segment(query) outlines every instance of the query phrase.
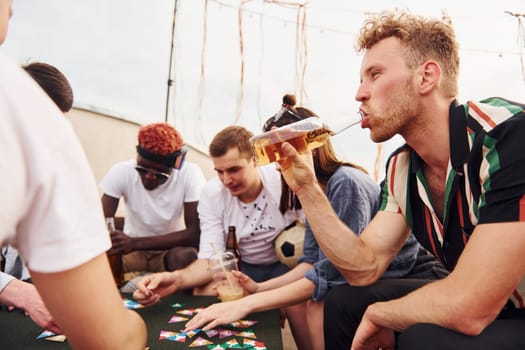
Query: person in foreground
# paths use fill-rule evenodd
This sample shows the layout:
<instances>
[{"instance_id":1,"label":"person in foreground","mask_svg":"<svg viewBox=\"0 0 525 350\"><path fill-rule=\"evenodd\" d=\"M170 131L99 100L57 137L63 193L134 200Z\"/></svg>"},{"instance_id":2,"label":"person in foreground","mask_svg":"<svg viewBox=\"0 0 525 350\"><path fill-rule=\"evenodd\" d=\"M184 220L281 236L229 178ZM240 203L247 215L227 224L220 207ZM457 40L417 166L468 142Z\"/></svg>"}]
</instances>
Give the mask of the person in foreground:
<instances>
[{"instance_id":1,"label":"person in foreground","mask_svg":"<svg viewBox=\"0 0 525 350\"><path fill-rule=\"evenodd\" d=\"M114 164L99 184L103 194L101 199L105 217L113 217L117 210L121 197L126 201L126 212L123 224L118 224L122 229L111 232L112 247L108 254L122 254L124 272L152 272L171 271L183 268L196 259L200 232L197 208L202 189L205 183L205 178L200 168L195 164L184 160L187 150L180 132L167 123L153 123L140 127L137 137L137 158Z\"/></svg>"},{"instance_id":2,"label":"person in foreground","mask_svg":"<svg viewBox=\"0 0 525 350\"><path fill-rule=\"evenodd\" d=\"M23 309L32 319L37 324L43 328L57 333L61 332L58 326L54 323L51 315L47 309L34 285L30 281L30 275L17 250L9 245L0 248L0 257L2 261L0 276L0 303L6 305L10 311L15 308ZM65 76L55 67L49 64L38 62L33 62L22 67L38 84L48 95L65 115L71 109L73 102L73 95L71 86Z\"/></svg>"},{"instance_id":3,"label":"person in foreground","mask_svg":"<svg viewBox=\"0 0 525 350\"><path fill-rule=\"evenodd\" d=\"M525 227L525 153L519 151L525 134L524 105L499 98L491 98L478 102L470 101L461 106L456 100L459 62L458 47L452 27L438 20L417 16L407 12L393 11L371 16L362 29L358 47L365 50L361 69L361 82L356 96L363 114L362 127L369 128L372 141L382 142L399 133L407 142L390 156L383 185L380 210L360 236L348 235L349 229L332 209L312 169L290 144L285 143L282 148L287 157L280 162L282 174L301 202L308 221L321 249L351 285L334 287L325 298L324 332L327 349L448 349L525 349L524 273ZM408 236L411 229L420 243L437 257L451 272L447 277L431 283L421 280L378 280ZM343 237L351 241L341 245Z\"/></svg>"},{"instance_id":4,"label":"person in foreground","mask_svg":"<svg viewBox=\"0 0 525 350\"><path fill-rule=\"evenodd\" d=\"M308 330L305 334L309 339L301 349L323 349L323 298L331 287L347 283L344 278L322 252L307 222L304 243L304 255L298 259L298 265L286 274L261 283L256 283L244 274L238 273L248 296L233 302L215 304L200 312L186 324L188 330L199 328L206 324L206 329L238 320L250 313L299 303L306 317L299 319L294 328L302 328ZM360 166L338 160L329 139L322 147L313 150L313 163L316 176L332 207L343 222L359 234L376 213L379 206L379 187ZM410 235L407 241L396 258L392 262L382 278L416 277L412 273L419 270L418 276L422 276L423 271L428 272L427 278L435 278L445 276L430 270L438 264L429 264L429 260L437 262L426 253L417 261L419 246L414 236ZM273 127L278 127L311 117L319 117L307 108L295 107L295 95L284 95L282 109L265 123L263 131L268 131ZM300 208L300 204L285 182L281 199L281 212L289 207ZM421 268L424 262L428 268Z\"/></svg>"},{"instance_id":5,"label":"person in foreground","mask_svg":"<svg viewBox=\"0 0 525 350\"><path fill-rule=\"evenodd\" d=\"M73 349L144 349L146 341L146 327L138 314L125 308L113 280L105 252L111 244L104 223L97 189L87 160L70 124L46 95L19 66L0 54L0 114L4 120L0 124L0 145L5 159L0 166L3 177L0 186L1 197L0 206L0 244L11 244L17 249L26 263L36 287L56 323L67 337ZM11 1L0 0L0 44L4 41L11 12ZM97 288L86 288L87 284Z\"/></svg>"}]
</instances>

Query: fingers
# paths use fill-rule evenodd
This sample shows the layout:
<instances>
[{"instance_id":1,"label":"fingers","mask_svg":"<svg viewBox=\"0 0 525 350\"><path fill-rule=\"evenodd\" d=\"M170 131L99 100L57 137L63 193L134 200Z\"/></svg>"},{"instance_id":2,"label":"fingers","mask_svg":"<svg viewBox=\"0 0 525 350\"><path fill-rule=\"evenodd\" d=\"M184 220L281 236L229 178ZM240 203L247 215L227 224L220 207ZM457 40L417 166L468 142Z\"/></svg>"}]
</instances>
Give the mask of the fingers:
<instances>
[{"instance_id":1,"label":"fingers","mask_svg":"<svg viewBox=\"0 0 525 350\"><path fill-rule=\"evenodd\" d=\"M196 316L191 319L187 324L186 322L185 328L182 332L187 332L196 329L201 329L205 331L208 330L212 329L220 325L221 324L218 320L211 317L205 317L207 316L197 314Z\"/></svg>"},{"instance_id":2,"label":"fingers","mask_svg":"<svg viewBox=\"0 0 525 350\"><path fill-rule=\"evenodd\" d=\"M53 322L51 322L45 327L44 328L51 331L56 334L61 334L62 332L59 326L57 325Z\"/></svg>"},{"instance_id":3,"label":"fingers","mask_svg":"<svg viewBox=\"0 0 525 350\"><path fill-rule=\"evenodd\" d=\"M161 299L160 295L156 293L152 293L152 294L147 296L145 295L141 292L137 290L133 293L133 299L134 299L141 304L145 306L149 306L158 303Z\"/></svg>"},{"instance_id":4,"label":"fingers","mask_svg":"<svg viewBox=\"0 0 525 350\"><path fill-rule=\"evenodd\" d=\"M292 157L292 158L298 155L298 153L296 149L289 143L287 142L283 142L281 149L282 153L287 157Z\"/></svg>"},{"instance_id":5,"label":"fingers","mask_svg":"<svg viewBox=\"0 0 525 350\"><path fill-rule=\"evenodd\" d=\"M152 286L152 282L150 278L149 277L145 277L138 281L138 282L136 286L137 290L133 293L135 297L135 293L144 297L147 297L152 295Z\"/></svg>"}]
</instances>

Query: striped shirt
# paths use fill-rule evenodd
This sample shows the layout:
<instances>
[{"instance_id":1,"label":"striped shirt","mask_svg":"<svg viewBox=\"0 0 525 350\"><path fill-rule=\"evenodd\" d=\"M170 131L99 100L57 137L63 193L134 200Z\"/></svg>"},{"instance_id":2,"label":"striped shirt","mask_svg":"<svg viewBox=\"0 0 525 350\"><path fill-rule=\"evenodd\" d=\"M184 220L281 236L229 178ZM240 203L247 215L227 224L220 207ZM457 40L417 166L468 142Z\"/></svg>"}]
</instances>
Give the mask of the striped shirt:
<instances>
[{"instance_id":1,"label":"striped shirt","mask_svg":"<svg viewBox=\"0 0 525 350\"><path fill-rule=\"evenodd\" d=\"M479 102L469 102L464 105L459 105L454 101L450 108L450 157L447 173L445 193L445 204L442 222L438 217L432 206L429 188L423 174L423 160L407 145L402 146L391 155L388 161L386 177L381 186L381 203L380 210L402 213L421 244L435 255L449 270L453 269L476 224L525 221L525 154L523 147L525 136L525 105L498 98L490 98ZM512 304L519 308L524 308L525 288L525 279L521 280L511 299Z\"/></svg>"}]
</instances>

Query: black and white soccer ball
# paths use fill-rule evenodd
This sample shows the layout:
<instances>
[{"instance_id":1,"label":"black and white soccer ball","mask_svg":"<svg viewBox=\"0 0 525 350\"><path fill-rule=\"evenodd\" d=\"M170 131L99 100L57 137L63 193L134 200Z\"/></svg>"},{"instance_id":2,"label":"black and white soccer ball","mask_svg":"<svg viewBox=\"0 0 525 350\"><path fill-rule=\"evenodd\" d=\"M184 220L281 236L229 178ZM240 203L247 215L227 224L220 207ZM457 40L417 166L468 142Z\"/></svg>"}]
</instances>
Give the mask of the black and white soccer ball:
<instances>
[{"instance_id":1,"label":"black and white soccer ball","mask_svg":"<svg viewBox=\"0 0 525 350\"><path fill-rule=\"evenodd\" d=\"M282 263L291 268L295 267L297 264L297 259L303 255L303 248L305 232L305 224L297 220L293 226L289 226L280 233L276 238L274 242L276 255Z\"/></svg>"}]
</instances>

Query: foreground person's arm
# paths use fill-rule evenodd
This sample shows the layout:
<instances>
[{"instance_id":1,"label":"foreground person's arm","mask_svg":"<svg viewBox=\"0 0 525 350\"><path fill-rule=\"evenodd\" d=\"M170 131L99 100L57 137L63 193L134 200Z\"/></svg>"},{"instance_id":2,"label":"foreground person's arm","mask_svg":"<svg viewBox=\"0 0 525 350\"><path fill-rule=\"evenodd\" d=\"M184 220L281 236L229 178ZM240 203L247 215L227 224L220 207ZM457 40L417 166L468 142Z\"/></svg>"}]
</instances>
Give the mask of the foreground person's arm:
<instances>
[{"instance_id":1,"label":"foreground person's arm","mask_svg":"<svg viewBox=\"0 0 525 350\"><path fill-rule=\"evenodd\" d=\"M32 278L47 306L74 349L124 349L128 350L137 349L143 350L146 345L146 328L144 322L136 312L126 309L119 294L112 277L105 253L93 259L73 269L55 273L42 273L31 271Z\"/></svg>"},{"instance_id":2,"label":"foreground person's arm","mask_svg":"<svg viewBox=\"0 0 525 350\"><path fill-rule=\"evenodd\" d=\"M60 328L56 325L50 313L41 298L36 288L33 284L23 281L17 279L4 273L0 273L0 279L10 279L4 287L0 291L0 303L16 308L22 309L36 324L43 328L59 334L61 332Z\"/></svg>"}]
</instances>

